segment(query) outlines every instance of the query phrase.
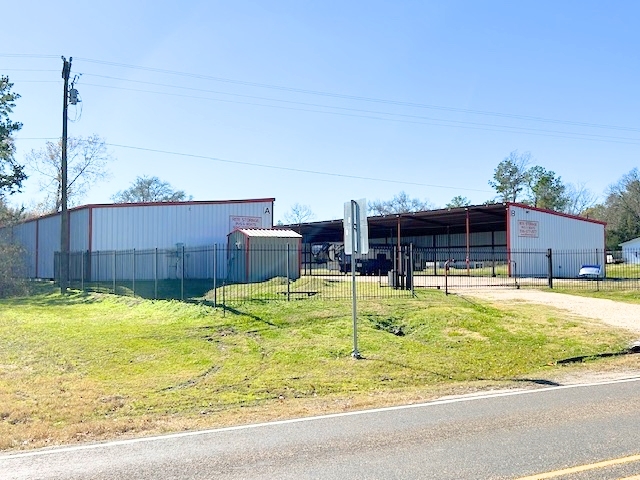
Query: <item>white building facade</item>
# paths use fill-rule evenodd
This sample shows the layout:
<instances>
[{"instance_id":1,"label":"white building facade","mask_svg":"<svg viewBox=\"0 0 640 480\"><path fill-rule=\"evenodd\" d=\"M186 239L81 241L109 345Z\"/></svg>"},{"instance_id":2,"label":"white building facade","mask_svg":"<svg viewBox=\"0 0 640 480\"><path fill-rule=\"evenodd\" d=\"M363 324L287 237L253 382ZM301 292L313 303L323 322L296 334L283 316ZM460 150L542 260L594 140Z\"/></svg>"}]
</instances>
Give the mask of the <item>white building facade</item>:
<instances>
[{"instance_id":1,"label":"white building facade","mask_svg":"<svg viewBox=\"0 0 640 480\"><path fill-rule=\"evenodd\" d=\"M69 228L70 252L83 252L90 258L111 252L134 251L149 251L155 249L176 249L209 246L226 243L228 234L237 228L273 228L274 198L245 200L170 202L154 203L87 205L69 210ZM24 248L28 276L32 278L55 278L55 252L60 251L61 213L26 221L9 228L10 239ZM107 267L102 268L108 278ZM93 270L100 272L99 264Z\"/></svg>"},{"instance_id":2,"label":"white building facade","mask_svg":"<svg viewBox=\"0 0 640 480\"><path fill-rule=\"evenodd\" d=\"M605 246L605 222L555 212L512 203L507 206L507 249L509 253L510 273L518 275L544 276L548 274L549 260L542 253L550 249L552 253L552 266L553 276L557 278L576 278L582 265L588 264L604 266L606 257Z\"/></svg>"}]
</instances>

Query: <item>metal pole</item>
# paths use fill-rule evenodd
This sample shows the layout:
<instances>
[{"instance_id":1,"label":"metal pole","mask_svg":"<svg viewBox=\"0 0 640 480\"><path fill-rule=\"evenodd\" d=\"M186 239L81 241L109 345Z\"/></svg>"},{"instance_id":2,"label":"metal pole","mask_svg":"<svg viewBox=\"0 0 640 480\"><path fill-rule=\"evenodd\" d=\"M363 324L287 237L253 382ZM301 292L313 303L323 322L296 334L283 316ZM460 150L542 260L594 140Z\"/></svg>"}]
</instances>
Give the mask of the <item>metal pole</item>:
<instances>
[{"instance_id":1,"label":"metal pole","mask_svg":"<svg viewBox=\"0 0 640 480\"><path fill-rule=\"evenodd\" d=\"M113 250L113 293L116 294L116 252L117 251Z\"/></svg>"},{"instance_id":2,"label":"metal pole","mask_svg":"<svg viewBox=\"0 0 640 480\"><path fill-rule=\"evenodd\" d=\"M218 306L217 305L217 244L214 244L213 270L213 279L214 301L214 307Z\"/></svg>"},{"instance_id":3,"label":"metal pole","mask_svg":"<svg viewBox=\"0 0 640 480\"><path fill-rule=\"evenodd\" d=\"M410 272L411 283L410 286L412 296L415 296L414 281L415 281L414 276L414 260L413 256L414 254L413 249L413 245L414 244L410 243L409 250Z\"/></svg>"},{"instance_id":4,"label":"metal pole","mask_svg":"<svg viewBox=\"0 0 640 480\"><path fill-rule=\"evenodd\" d=\"M158 291L158 271L157 273L158 267L158 248L156 247L154 251L154 299L157 299Z\"/></svg>"},{"instance_id":5,"label":"metal pole","mask_svg":"<svg viewBox=\"0 0 640 480\"><path fill-rule=\"evenodd\" d=\"M132 272L132 286L133 296L135 296L135 288L136 268L136 251L134 247L133 251L133 255Z\"/></svg>"},{"instance_id":6,"label":"metal pole","mask_svg":"<svg viewBox=\"0 0 640 480\"><path fill-rule=\"evenodd\" d=\"M553 289L553 267L552 250L550 247L547 251L548 265L548 285L550 289Z\"/></svg>"},{"instance_id":7,"label":"metal pole","mask_svg":"<svg viewBox=\"0 0 640 480\"><path fill-rule=\"evenodd\" d=\"M397 215L397 253L396 251L397 257L397 266L395 287L398 288L400 284L402 273L402 263L401 240L401 228L400 215Z\"/></svg>"},{"instance_id":8,"label":"metal pole","mask_svg":"<svg viewBox=\"0 0 640 480\"><path fill-rule=\"evenodd\" d=\"M67 124L68 94L68 87L72 57L68 61L62 56L63 64L62 77L64 81L63 106L63 126L61 144L61 186L61 257L60 285L61 293L65 294L67 290L69 277L69 220L67 192Z\"/></svg>"},{"instance_id":9,"label":"metal pole","mask_svg":"<svg viewBox=\"0 0 640 480\"><path fill-rule=\"evenodd\" d=\"M290 277L289 264L290 246L287 242L286 249L286 267L287 287L287 301L290 301Z\"/></svg>"},{"instance_id":10,"label":"metal pole","mask_svg":"<svg viewBox=\"0 0 640 480\"><path fill-rule=\"evenodd\" d=\"M85 253L83 250L81 253L82 257L81 258L81 290L84 291L84 284L85 264Z\"/></svg>"},{"instance_id":11,"label":"metal pole","mask_svg":"<svg viewBox=\"0 0 640 480\"><path fill-rule=\"evenodd\" d=\"M181 299L183 302L184 298L184 277L185 265L184 261L185 257L185 248L183 243L181 251Z\"/></svg>"},{"instance_id":12,"label":"metal pole","mask_svg":"<svg viewBox=\"0 0 640 480\"><path fill-rule=\"evenodd\" d=\"M466 211L466 257L467 275L470 276L470 227L469 210L467 206Z\"/></svg>"},{"instance_id":13,"label":"metal pole","mask_svg":"<svg viewBox=\"0 0 640 480\"><path fill-rule=\"evenodd\" d=\"M358 350L357 341L357 292L355 272L355 268L356 238L358 222L356 216L357 206L357 202L351 199L351 218L352 222L351 229L351 263L352 285L352 309L353 331L353 346L352 357L359 360L361 357Z\"/></svg>"}]
</instances>

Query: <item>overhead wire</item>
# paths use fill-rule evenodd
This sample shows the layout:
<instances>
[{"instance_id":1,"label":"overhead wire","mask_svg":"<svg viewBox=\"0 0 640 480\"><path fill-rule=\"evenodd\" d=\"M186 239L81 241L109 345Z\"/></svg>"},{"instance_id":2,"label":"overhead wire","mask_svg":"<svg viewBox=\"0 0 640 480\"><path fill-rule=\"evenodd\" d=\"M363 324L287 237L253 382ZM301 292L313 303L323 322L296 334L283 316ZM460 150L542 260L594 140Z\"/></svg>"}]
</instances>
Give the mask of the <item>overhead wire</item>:
<instances>
[{"instance_id":1,"label":"overhead wire","mask_svg":"<svg viewBox=\"0 0 640 480\"><path fill-rule=\"evenodd\" d=\"M231 79L227 78L165 69L132 65L121 63L104 61L80 57L75 60L96 64L145 71L213 81L238 85L255 87L335 98L370 102L446 111L508 118L569 125L587 127L629 131L640 131L640 128L555 119L535 116L488 111L420 103L336 93L270 84Z\"/></svg>"},{"instance_id":2,"label":"overhead wire","mask_svg":"<svg viewBox=\"0 0 640 480\"><path fill-rule=\"evenodd\" d=\"M424 125L463 128L467 129L508 133L516 133L557 138L599 141L622 144L636 145L640 144L640 139L597 134L540 129L516 126L490 124L457 120L440 119L415 115L404 114L325 105L237 94L196 89L192 89L188 87L176 87L220 94L292 104L313 106L321 108L373 114L369 115L355 114L323 110L290 107L279 105L270 105L258 103L198 96L167 92L162 92L124 87L88 83L84 82L83 86L90 86L143 93L147 93L220 102L280 109L306 112L319 113L351 117ZM417 120L407 120L400 118L391 118L377 117L372 115L383 115L408 118Z\"/></svg>"},{"instance_id":3,"label":"overhead wire","mask_svg":"<svg viewBox=\"0 0 640 480\"><path fill-rule=\"evenodd\" d=\"M484 190L432 184L427 184L419 182L415 182L396 180L339 173L280 166L243 161L224 159L217 157L156 149L113 143L104 143L108 146L171 155L207 160L230 164L256 167L301 173L353 179L408 185L447 189L471 191L486 193L490 190Z\"/></svg>"}]
</instances>

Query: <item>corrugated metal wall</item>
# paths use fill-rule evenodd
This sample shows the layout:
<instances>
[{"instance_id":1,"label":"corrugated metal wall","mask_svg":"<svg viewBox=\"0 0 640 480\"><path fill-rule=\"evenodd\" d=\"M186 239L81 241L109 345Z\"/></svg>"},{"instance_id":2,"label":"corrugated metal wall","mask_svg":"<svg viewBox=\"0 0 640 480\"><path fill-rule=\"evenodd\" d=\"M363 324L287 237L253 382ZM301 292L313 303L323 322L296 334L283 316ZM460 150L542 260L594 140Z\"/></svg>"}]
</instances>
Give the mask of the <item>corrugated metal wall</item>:
<instances>
[{"instance_id":1,"label":"corrugated metal wall","mask_svg":"<svg viewBox=\"0 0 640 480\"><path fill-rule=\"evenodd\" d=\"M25 252L25 265L28 277L33 278L37 277L36 253L37 243L36 233L37 231L37 222L33 221L28 223L20 224L14 226L10 228L11 232L11 241L22 246Z\"/></svg>"},{"instance_id":2,"label":"corrugated metal wall","mask_svg":"<svg viewBox=\"0 0 640 480\"><path fill-rule=\"evenodd\" d=\"M90 212L89 208L84 208L77 210L69 211L69 231L70 251L85 251L89 249L89 233L90 229L89 224L90 216ZM60 250L59 243L56 250Z\"/></svg>"},{"instance_id":3,"label":"corrugated metal wall","mask_svg":"<svg viewBox=\"0 0 640 480\"><path fill-rule=\"evenodd\" d=\"M226 237L235 227L272 228L273 221L272 202L248 202L209 204L158 205L93 207L93 222L91 244L91 251L163 248L170 248L180 244L191 247L219 243L226 243Z\"/></svg>"},{"instance_id":4,"label":"corrugated metal wall","mask_svg":"<svg viewBox=\"0 0 640 480\"><path fill-rule=\"evenodd\" d=\"M70 252L100 252L104 253L87 260L86 270L96 279L113 279L113 251L147 250L146 255L153 255L153 249L173 248L178 252L181 245L192 247L226 243L228 233L235 228L273 228L273 202L269 200L219 203L199 203L117 206L85 206L70 211L69 228ZM54 253L60 250L60 232L61 214L54 214L14 226L11 231L12 240L25 247L28 273L29 277L54 278ZM180 278L182 267L189 278L209 278L213 264L212 253L204 250L200 253L191 251L184 259L176 260L180 254L171 255L163 253L157 263L157 274L162 278ZM137 253L136 267L124 258L115 262L117 278L130 278L135 267L138 276L141 272L153 279L154 271L144 272L154 263ZM225 263L218 260L218 268L224 269Z\"/></svg>"},{"instance_id":5,"label":"corrugated metal wall","mask_svg":"<svg viewBox=\"0 0 640 480\"><path fill-rule=\"evenodd\" d=\"M553 271L554 277L575 278L578 274L582 264L605 264L605 228L603 224L515 205L510 205L508 214L509 245L511 252L511 260L516 262L518 275L545 276L548 271L548 264L545 257L540 255L527 255L527 251L545 251L551 248L554 254ZM580 254L562 255L565 251L584 252Z\"/></svg>"},{"instance_id":6,"label":"corrugated metal wall","mask_svg":"<svg viewBox=\"0 0 640 480\"><path fill-rule=\"evenodd\" d=\"M291 280L300 279L301 271L300 253L301 243L301 238L276 237L272 236L264 237L253 236L247 237L243 232L237 231L229 234L229 257L228 262L229 278L232 282L249 283L261 282L277 277L287 277Z\"/></svg>"},{"instance_id":7,"label":"corrugated metal wall","mask_svg":"<svg viewBox=\"0 0 640 480\"><path fill-rule=\"evenodd\" d=\"M54 278L54 252L61 250L60 249L61 233L60 226L61 228L60 215L52 215L54 216L45 217L38 220L38 252L37 256L38 262L38 278Z\"/></svg>"}]
</instances>

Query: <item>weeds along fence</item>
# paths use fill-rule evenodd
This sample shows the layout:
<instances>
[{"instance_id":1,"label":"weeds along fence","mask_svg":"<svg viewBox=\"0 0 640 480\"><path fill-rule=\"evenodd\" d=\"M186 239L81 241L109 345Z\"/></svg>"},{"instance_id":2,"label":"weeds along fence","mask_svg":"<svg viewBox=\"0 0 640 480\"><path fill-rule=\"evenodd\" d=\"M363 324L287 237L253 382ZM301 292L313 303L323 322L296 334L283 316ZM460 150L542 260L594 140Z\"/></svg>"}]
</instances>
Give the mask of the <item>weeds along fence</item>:
<instances>
[{"instance_id":1,"label":"weeds along fence","mask_svg":"<svg viewBox=\"0 0 640 480\"><path fill-rule=\"evenodd\" d=\"M343 254L341 244L319 246L304 244L300 248L282 245L237 248L229 245L215 245L195 248L180 246L168 249L80 252L71 252L69 259L69 284L73 288L158 299L194 299L219 304L258 300L317 298L351 298L351 257ZM398 249L394 246L372 245L368 254L355 257L357 296L361 298L409 297L419 288L455 289L496 287L515 288L566 288L591 290L608 289L640 289L640 254L586 250L557 251L547 250L515 251L504 247L436 248L417 248L410 245ZM55 276L59 279L61 256L55 255Z\"/></svg>"}]
</instances>

